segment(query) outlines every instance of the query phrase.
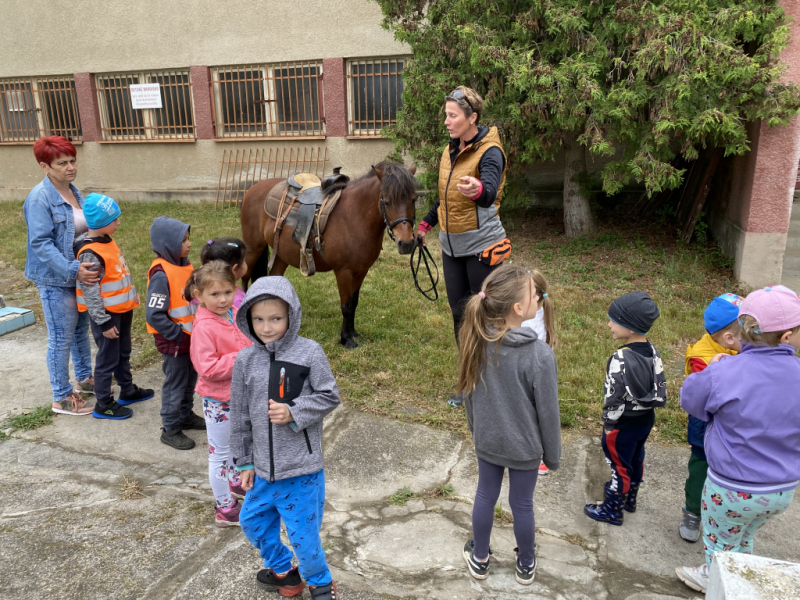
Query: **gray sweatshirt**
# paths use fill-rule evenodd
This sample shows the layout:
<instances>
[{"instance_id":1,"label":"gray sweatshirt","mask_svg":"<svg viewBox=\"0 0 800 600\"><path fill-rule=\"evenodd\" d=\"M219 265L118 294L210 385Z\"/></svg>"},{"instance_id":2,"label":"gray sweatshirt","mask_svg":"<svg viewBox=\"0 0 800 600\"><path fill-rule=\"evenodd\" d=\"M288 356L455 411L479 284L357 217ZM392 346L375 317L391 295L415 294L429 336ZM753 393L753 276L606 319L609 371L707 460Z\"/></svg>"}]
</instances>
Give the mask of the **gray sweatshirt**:
<instances>
[{"instance_id":1,"label":"gray sweatshirt","mask_svg":"<svg viewBox=\"0 0 800 600\"><path fill-rule=\"evenodd\" d=\"M542 460L551 471L559 468L561 454L560 415L559 407L557 367L553 350L528 327L510 329L497 350L495 342L487 344L484 367L476 388L465 400L468 421L478 457L492 464L519 470L536 470Z\"/></svg>"},{"instance_id":2,"label":"gray sweatshirt","mask_svg":"<svg viewBox=\"0 0 800 600\"><path fill-rule=\"evenodd\" d=\"M258 279L250 288L237 314L236 325L255 344L240 351L234 365L231 390L231 445L234 464L238 467L253 466L258 476L270 482L317 472L323 468L322 443L322 419L339 405L339 390L322 347L312 340L298 336L301 322L301 307L294 288L286 278L272 276ZM289 303L289 327L282 339L265 345L253 332L250 319L250 310L254 303L275 296ZM287 403L293 419L292 424L276 425L271 423L268 416L268 399ZM281 375L285 385L279 386Z\"/></svg>"}]
</instances>

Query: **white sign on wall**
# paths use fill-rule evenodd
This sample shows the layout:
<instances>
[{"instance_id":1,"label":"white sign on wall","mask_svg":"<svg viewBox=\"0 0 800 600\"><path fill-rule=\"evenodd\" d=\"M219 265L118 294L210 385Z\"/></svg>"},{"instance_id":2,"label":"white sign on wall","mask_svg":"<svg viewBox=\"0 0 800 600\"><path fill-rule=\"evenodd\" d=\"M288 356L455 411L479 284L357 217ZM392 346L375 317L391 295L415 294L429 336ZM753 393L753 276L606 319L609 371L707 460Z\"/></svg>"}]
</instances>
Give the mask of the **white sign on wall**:
<instances>
[{"instance_id":1,"label":"white sign on wall","mask_svg":"<svg viewBox=\"0 0 800 600\"><path fill-rule=\"evenodd\" d=\"M150 83L146 84L130 84L131 105L133 109L141 109L162 108L162 104L159 83Z\"/></svg>"}]
</instances>

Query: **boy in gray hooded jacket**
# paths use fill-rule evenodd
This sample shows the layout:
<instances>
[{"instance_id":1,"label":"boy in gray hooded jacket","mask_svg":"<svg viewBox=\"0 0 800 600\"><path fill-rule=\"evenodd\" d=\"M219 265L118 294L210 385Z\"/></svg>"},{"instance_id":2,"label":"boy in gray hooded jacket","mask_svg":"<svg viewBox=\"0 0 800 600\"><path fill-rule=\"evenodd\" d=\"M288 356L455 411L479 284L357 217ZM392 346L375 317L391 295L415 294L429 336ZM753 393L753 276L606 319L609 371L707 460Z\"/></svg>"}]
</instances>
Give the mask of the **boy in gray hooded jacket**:
<instances>
[{"instance_id":1,"label":"boy in gray hooded jacket","mask_svg":"<svg viewBox=\"0 0 800 600\"><path fill-rule=\"evenodd\" d=\"M320 533L325 498L322 447L322 423L324 417L339 405L339 391L322 347L312 340L298 336L301 319L300 302L291 283L283 277L262 277L251 286L237 314L236 325L255 343L238 354L233 371L231 393L231 446L235 467L241 472L242 486L247 492L240 514L240 525L247 538L260 552L265 568L256 575L261 587L293 597L303 591L302 576L309 585L312 598L320 600L336 600L336 590L321 546ZM282 519L300 566L292 568L292 551L279 540Z\"/></svg>"}]
</instances>

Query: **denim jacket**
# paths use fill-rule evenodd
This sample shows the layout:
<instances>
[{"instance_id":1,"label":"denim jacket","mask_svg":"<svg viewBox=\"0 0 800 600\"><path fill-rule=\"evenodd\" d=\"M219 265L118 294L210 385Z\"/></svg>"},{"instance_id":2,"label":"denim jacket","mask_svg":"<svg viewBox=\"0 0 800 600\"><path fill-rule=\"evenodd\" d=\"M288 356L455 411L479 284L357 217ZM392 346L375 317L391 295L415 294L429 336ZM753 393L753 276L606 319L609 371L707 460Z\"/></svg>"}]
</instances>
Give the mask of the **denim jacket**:
<instances>
[{"instance_id":1,"label":"denim jacket","mask_svg":"<svg viewBox=\"0 0 800 600\"><path fill-rule=\"evenodd\" d=\"M31 190L24 203L23 210L28 232L26 264L24 274L27 279L40 286L75 287L75 280L80 264L76 259L73 248L74 236L73 208L64 200L52 184L48 176ZM70 184L70 188L82 208L84 204L84 199L76 187Z\"/></svg>"}]
</instances>

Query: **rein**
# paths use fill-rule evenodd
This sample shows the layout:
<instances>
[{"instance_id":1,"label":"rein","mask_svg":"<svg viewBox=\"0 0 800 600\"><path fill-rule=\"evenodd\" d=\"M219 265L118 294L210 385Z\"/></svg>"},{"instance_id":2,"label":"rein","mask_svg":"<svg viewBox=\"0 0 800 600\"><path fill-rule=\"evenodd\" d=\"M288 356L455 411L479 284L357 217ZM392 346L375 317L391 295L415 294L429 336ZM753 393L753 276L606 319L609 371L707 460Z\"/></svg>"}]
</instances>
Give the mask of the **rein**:
<instances>
[{"instance_id":1,"label":"rein","mask_svg":"<svg viewBox=\"0 0 800 600\"><path fill-rule=\"evenodd\" d=\"M435 301L439 298L437 287L439 280L439 274L438 267L428 249L422 242L421 237L414 235L414 244L410 258L410 266L416 289L427 299L431 301ZM414 220L407 217L401 217L395 220L390 223L386 211L386 203L381 193L379 201L380 209L389 237L395 243L396 239L392 231L394 227L401 223L406 222L410 223L413 231L414 224ZM427 272L427 277L431 284L430 288L423 290L419 282L419 273L421 264L423 264ZM430 264L432 264L436 273L435 279L431 270ZM416 255L416 266L415 263L415 253ZM433 295L429 295L432 291Z\"/></svg>"}]
</instances>

